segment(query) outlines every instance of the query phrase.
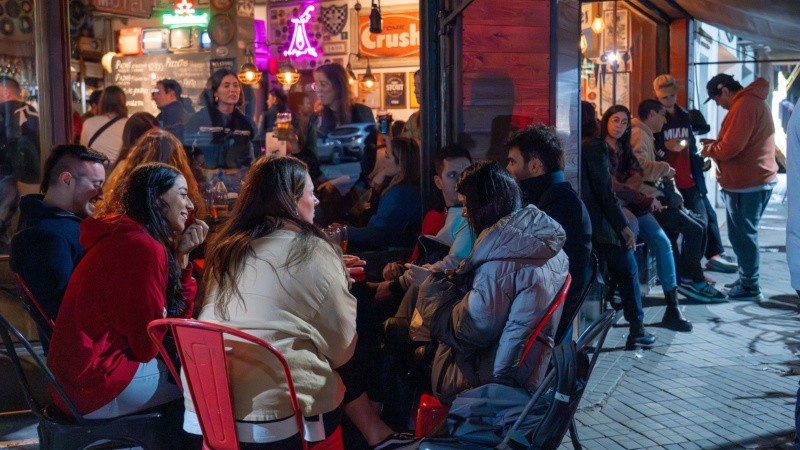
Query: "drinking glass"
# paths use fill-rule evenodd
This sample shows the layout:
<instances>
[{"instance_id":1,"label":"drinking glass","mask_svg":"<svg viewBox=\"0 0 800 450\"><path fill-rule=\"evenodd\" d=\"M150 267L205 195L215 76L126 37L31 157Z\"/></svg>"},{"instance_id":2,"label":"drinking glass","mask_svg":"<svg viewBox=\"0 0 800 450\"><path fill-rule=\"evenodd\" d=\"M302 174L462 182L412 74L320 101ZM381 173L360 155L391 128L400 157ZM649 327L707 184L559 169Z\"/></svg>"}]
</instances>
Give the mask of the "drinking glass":
<instances>
[{"instance_id":1,"label":"drinking glass","mask_svg":"<svg viewBox=\"0 0 800 450\"><path fill-rule=\"evenodd\" d=\"M279 140L284 141L288 140L290 136L291 130L291 125L292 115L288 112L283 113L278 113L276 121L276 134Z\"/></svg>"},{"instance_id":2,"label":"drinking glass","mask_svg":"<svg viewBox=\"0 0 800 450\"><path fill-rule=\"evenodd\" d=\"M347 227L343 225L329 225L325 230L326 233L330 238L333 242L341 246L343 254L346 254L348 245L348 240Z\"/></svg>"}]
</instances>

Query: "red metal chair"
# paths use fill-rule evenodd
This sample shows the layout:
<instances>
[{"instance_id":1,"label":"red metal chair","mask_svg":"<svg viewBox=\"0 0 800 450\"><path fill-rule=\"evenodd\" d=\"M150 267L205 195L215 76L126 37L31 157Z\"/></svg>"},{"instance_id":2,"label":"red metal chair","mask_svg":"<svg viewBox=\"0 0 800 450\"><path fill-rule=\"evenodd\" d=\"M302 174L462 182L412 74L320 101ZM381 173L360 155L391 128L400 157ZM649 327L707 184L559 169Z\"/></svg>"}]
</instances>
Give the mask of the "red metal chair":
<instances>
[{"instance_id":1,"label":"red metal chair","mask_svg":"<svg viewBox=\"0 0 800 450\"><path fill-rule=\"evenodd\" d=\"M415 433L415 437L420 438L429 436L430 433L441 427L445 420L450 406L442 404L435 396L428 394L423 394L420 399L416 423ZM525 347L519 359L520 362L524 361L536 341L542 330L547 324L555 313L563 304L566 298L571 282L571 275L567 274L565 282L545 314L539 321L534 330L529 337Z\"/></svg>"},{"instance_id":2,"label":"red metal chair","mask_svg":"<svg viewBox=\"0 0 800 450\"><path fill-rule=\"evenodd\" d=\"M239 450L230 389L230 384L224 341L225 335L243 340L266 349L280 362L287 380L289 393L303 450L309 447L304 438L303 418L289 366L281 352L267 342L236 329L216 324L187 319L159 319L151 322L148 327L149 334L158 347L173 375L180 385L180 379L167 350L163 343L163 337L168 329L172 332L188 387L202 429L204 450Z\"/></svg>"}]
</instances>

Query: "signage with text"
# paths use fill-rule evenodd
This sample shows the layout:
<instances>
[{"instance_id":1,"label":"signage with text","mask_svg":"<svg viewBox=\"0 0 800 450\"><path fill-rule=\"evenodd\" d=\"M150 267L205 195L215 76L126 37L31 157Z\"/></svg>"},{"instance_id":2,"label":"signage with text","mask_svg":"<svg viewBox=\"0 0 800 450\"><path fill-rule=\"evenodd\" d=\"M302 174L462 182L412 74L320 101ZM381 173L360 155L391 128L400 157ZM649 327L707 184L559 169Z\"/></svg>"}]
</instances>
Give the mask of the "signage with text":
<instances>
[{"instance_id":1,"label":"signage with text","mask_svg":"<svg viewBox=\"0 0 800 450\"><path fill-rule=\"evenodd\" d=\"M385 12L382 14L383 20L383 32L378 34L369 33L369 16L360 16L358 27L359 51L362 56L385 58L406 57L418 56L420 51L419 11L413 11L398 13Z\"/></svg>"},{"instance_id":2,"label":"signage with text","mask_svg":"<svg viewBox=\"0 0 800 450\"><path fill-rule=\"evenodd\" d=\"M91 3L95 10L125 16L145 18L150 18L155 2L154 0L92 0Z\"/></svg>"}]
</instances>

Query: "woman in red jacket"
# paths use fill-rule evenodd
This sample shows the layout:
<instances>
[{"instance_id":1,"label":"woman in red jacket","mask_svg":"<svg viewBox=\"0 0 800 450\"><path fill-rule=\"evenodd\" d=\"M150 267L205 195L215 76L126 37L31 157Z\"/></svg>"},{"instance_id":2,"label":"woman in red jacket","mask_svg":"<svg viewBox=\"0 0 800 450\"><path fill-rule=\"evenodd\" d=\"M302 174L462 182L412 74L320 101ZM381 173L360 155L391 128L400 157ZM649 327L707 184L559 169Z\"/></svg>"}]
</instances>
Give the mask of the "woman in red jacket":
<instances>
[{"instance_id":1,"label":"woman in red jacket","mask_svg":"<svg viewBox=\"0 0 800 450\"><path fill-rule=\"evenodd\" d=\"M188 260L188 253L204 241L209 226L198 220L187 227L186 222L194 208L189 196L186 180L176 168L159 163L141 165L133 171L125 186L118 211L98 218L87 218L81 224L80 241L86 252L69 281L54 330L48 362L53 373L81 414L90 419L110 418L133 413L180 398L182 394L175 384L168 381L168 372L147 333L147 323L159 317L190 317L197 287ZM54 396L58 405L65 411L65 406Z\"/></svg>"}]
</instances>

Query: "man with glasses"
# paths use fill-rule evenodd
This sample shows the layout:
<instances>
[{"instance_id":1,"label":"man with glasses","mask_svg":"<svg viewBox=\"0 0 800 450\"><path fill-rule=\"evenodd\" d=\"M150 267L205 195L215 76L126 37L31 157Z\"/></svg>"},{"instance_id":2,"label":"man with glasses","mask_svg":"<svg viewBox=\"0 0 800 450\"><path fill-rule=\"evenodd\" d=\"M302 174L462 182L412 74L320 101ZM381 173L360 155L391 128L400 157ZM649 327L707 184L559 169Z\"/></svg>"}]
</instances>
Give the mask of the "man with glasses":
<instances>
[{"instance_id":1,"label":"man with glasses","mask_svg":"<svg viewBox=\"0 0 800 450\"><path fill-rule=\"evenodd\" d=\"M188 122L190 115L184 106L181 100L182 89L179 83L173 79L162 79L157 82L156 86L151 93L152 98L158 108L161 112L156 117L160 124L162 129L169 131L176 136L179 140L183 139L184 126Z\"/></svg>"},{"instance_id":2,"label":"man with glasses","mask_svg":"<svg viewBox=\"0 0 800 450\"><path fill-rule=\"evenodd\" d=\"M763 78L758 78L745 88L730 75L722 73L715 76L707 83L708 101L712 100L728 112L721 125L717 140L701 140L703 147L701 155L716 160L716 177L721 187L726 206L727 225L729 238L739 263L739 279L733 284L727 295L730 300L760 301L763 297L759 283L759 258L758 231L760 219L767 205L773 189L777 182L777 164L775 158L775 130L770 108L766 101L770 91L769 82Z\"/></svg>"},{"instance_id":3,"label":"man with glasses","mask_svg":"<svg viewBox=\"0 0 800 450\"><path fill-rule=\"evenodd\" d=\"M32 194L21 197L20 231L15 234L11 243L11 268L23 278L50 318L55 319L66 287L73 270L84 253L79 241L79 225L82 219L92 215L97 201L103 198L102 188L108 159L102 154L79 145L59 145L54 148L45 163L45 171L40 188L43 195Z\"/></svg>"}]
</instances>

